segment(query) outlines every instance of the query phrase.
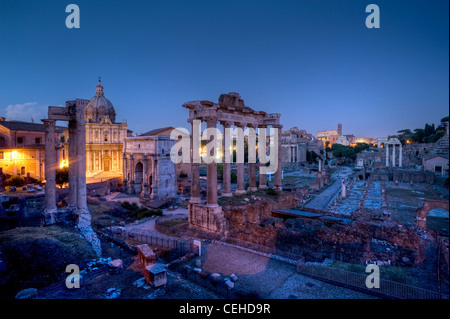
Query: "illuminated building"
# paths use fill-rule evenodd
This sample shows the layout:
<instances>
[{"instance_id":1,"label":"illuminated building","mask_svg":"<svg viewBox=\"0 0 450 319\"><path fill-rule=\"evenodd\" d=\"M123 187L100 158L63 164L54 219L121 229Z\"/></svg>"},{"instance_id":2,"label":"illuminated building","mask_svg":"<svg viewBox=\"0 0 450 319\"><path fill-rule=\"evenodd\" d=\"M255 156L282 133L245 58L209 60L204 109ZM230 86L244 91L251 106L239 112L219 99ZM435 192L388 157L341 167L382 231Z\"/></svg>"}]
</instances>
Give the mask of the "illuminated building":
<instances>
[{"instance_id":1,"label":"illuminated building","mask_svg":"<svg viewBox=\"0 0 450 319\"><path fill-rule=\"evenodd\" d=\"M5 118L0 118L0 165L5 175L20 175L24 177L28 176L37 180L41 181L45 179L45 144L45 126L39 123L16 121L6 121ZM65 151L60 145L57 145L57 162L60 167L67 158ZM59 141L63 131L63 127L56 127L56 141Z\"/></svg>"}]
</instances>

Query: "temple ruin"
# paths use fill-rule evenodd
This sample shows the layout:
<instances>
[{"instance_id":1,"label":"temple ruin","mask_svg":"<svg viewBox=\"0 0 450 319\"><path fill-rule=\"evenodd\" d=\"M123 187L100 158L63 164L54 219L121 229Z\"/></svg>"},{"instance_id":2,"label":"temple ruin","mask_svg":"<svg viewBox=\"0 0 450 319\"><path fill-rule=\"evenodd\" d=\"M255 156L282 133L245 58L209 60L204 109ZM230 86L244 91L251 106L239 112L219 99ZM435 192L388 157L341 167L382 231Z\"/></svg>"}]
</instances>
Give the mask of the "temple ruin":
<instances>
[{"instance_id":1,"label":"temple ruin","mask_svg":"<svg viewBox=\"0 0 450 319\"><path fill-rule=\"evenodd\" d=\"M191 144L190 142L192 167L191 188L191 196L188 208L190 225L210 232L223 233L225 225L224 214L222 208L218 203L217 164L214 160L207 164L207 196L206 203L202 202L200 196L199 163L194 163L193 158L200 155L200 148L196 146L193 136L195 121L206 122L208 128L216 129L218 121L223 126L224 131L234 125L239 129L250 128L264 130L270 126L277 130L277 141L275 141L277 149L277 169L274 173L274 186L275 190L281 190L281 149L282 125L280 125L280 118L281 114L277 113L268 114L262 111L256 111L245 105L238 93L221 94L218 104L208 101L194 101L185 103L181 105L189 110L188 122L192 124ZM248 191L253 191L257 190L256 178L257 174L257 165L266 165L261 163L257 164L256 157L253 161L249 160L249 186L246 191L244 176L245 172L244 163L237 163L237 184L236 195L244 194ZM223 160L223 187L222 196L232 196L231 189L230 164ZM267 174L262 174L260 169L259 180L259 189L266 188ZM225 158L225 152L221 155ZM209 140L213 142L213 137Z\"/></svg>"}]
</instances>

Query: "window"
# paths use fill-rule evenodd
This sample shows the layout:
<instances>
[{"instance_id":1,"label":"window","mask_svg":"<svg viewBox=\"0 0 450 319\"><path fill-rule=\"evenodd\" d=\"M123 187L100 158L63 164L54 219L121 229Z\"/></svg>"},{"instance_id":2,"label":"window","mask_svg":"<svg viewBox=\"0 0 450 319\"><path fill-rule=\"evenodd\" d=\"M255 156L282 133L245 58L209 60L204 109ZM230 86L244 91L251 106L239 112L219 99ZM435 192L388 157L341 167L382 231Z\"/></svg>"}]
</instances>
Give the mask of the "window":
<instances>
[{"instance_id":1,"label":"window","mask_svg":"<svg viewBox=\"0 0 450 319\"><path fill-rule=\"evenodd\" d=\"M4 147L5 145L5 139L2 137L0 137L0 147Z\"/></svg>"},{"instance_id":2,"label":"window","mask_svg":"<svg viewBox=\"0 0 450 319\"><path fill-rule=\"evenodd\" d=\"M35 144L41 144L41 139L42 138L39 137L35 138Z\"/></svg>"},{"instance_id":3,"label":"window","mask_svg":"<svg viewBox=\"0 0 450 319\"><path fill-rule=\"evenodd\" d=\"M0 159L4 159L4 152L2 151L0 151Z\"/></svg>"},{"instance_id":4,"label":"window","mask_svg":"<svg viewBox=\"0 0 450 319\"><path fill-rule=\"evenodd\" d=\"M17 143L19 144L23 144L24 140L24 138L22 137L17 137Z\"/></svg>"}]
</instances>

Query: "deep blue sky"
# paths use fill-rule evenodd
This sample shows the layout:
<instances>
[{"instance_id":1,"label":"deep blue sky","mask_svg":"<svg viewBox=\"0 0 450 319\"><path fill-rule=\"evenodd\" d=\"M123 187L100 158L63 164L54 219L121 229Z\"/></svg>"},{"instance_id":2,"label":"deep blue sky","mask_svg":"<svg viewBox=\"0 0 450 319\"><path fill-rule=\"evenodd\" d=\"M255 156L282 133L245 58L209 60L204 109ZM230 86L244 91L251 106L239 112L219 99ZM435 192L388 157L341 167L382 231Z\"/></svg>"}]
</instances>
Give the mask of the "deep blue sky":
<instances>
[{"instance_id":1,"label":"deep blue sky","mask_svg":"<svg viewBox=\"0 0 450 319\"><path fill-rule=\"evenodd\" d=\"M282 113L282 123L286 129L295 125L316 135L317 130L332 129L342 122L344 134L372 137L386 136L400 129L423 127L425 122L438 124L439 120L448 114L449 88L449 1L347 0L272 0L183 0L135 1L52 0L38 1L0 0L0 115L14 119L37 120L45 116L47 105L64 105L66 100L81 98L89 99L94 95L98 77L102 77L105 95L115 105L118 121L126 117L131 130L142 132L164 126L187 127L187 111L180 106L187 101L202 99L216 102L221 93L239 92L247 105L257 110ZM365 7L371 3L379 4L381 14L381 29L367 29ZM81 13L81 29L67 29L65 7L71 3L79 5Z\"/></svg>"}]
</instances>

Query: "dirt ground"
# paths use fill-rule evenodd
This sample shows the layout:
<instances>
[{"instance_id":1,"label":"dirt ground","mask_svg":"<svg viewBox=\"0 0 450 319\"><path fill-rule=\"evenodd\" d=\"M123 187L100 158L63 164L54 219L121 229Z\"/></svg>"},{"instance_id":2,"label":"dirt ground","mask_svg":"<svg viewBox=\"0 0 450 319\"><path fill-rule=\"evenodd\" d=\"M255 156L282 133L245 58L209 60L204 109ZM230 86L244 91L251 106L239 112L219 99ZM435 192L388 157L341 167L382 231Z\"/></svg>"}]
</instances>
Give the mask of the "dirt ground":
<instances>
[{"instance_id":1,"label":"dirt ground","mask_svg":"<svg viewBox=\"0 0 450 319\"><path fill-rule=\"evenodd\" d=\"M201 260L201 268L206 271L214 273L219 273L224 276L236 275L238 279L235 284L235 289L250 293L257 293L260 298L265 299L290 299L294 298L305 299L331 299L336 298L343 299L348 298L353 299L372 298L372 297L352 290L339 287L324 283L296 273L296 268L295 266L244 250L230 246L226 246L219 244L208 244L203 249L202 256L198 258ZM191 266L195 267L196 259L190 261Z\"/></svg>"}]
</instances>

